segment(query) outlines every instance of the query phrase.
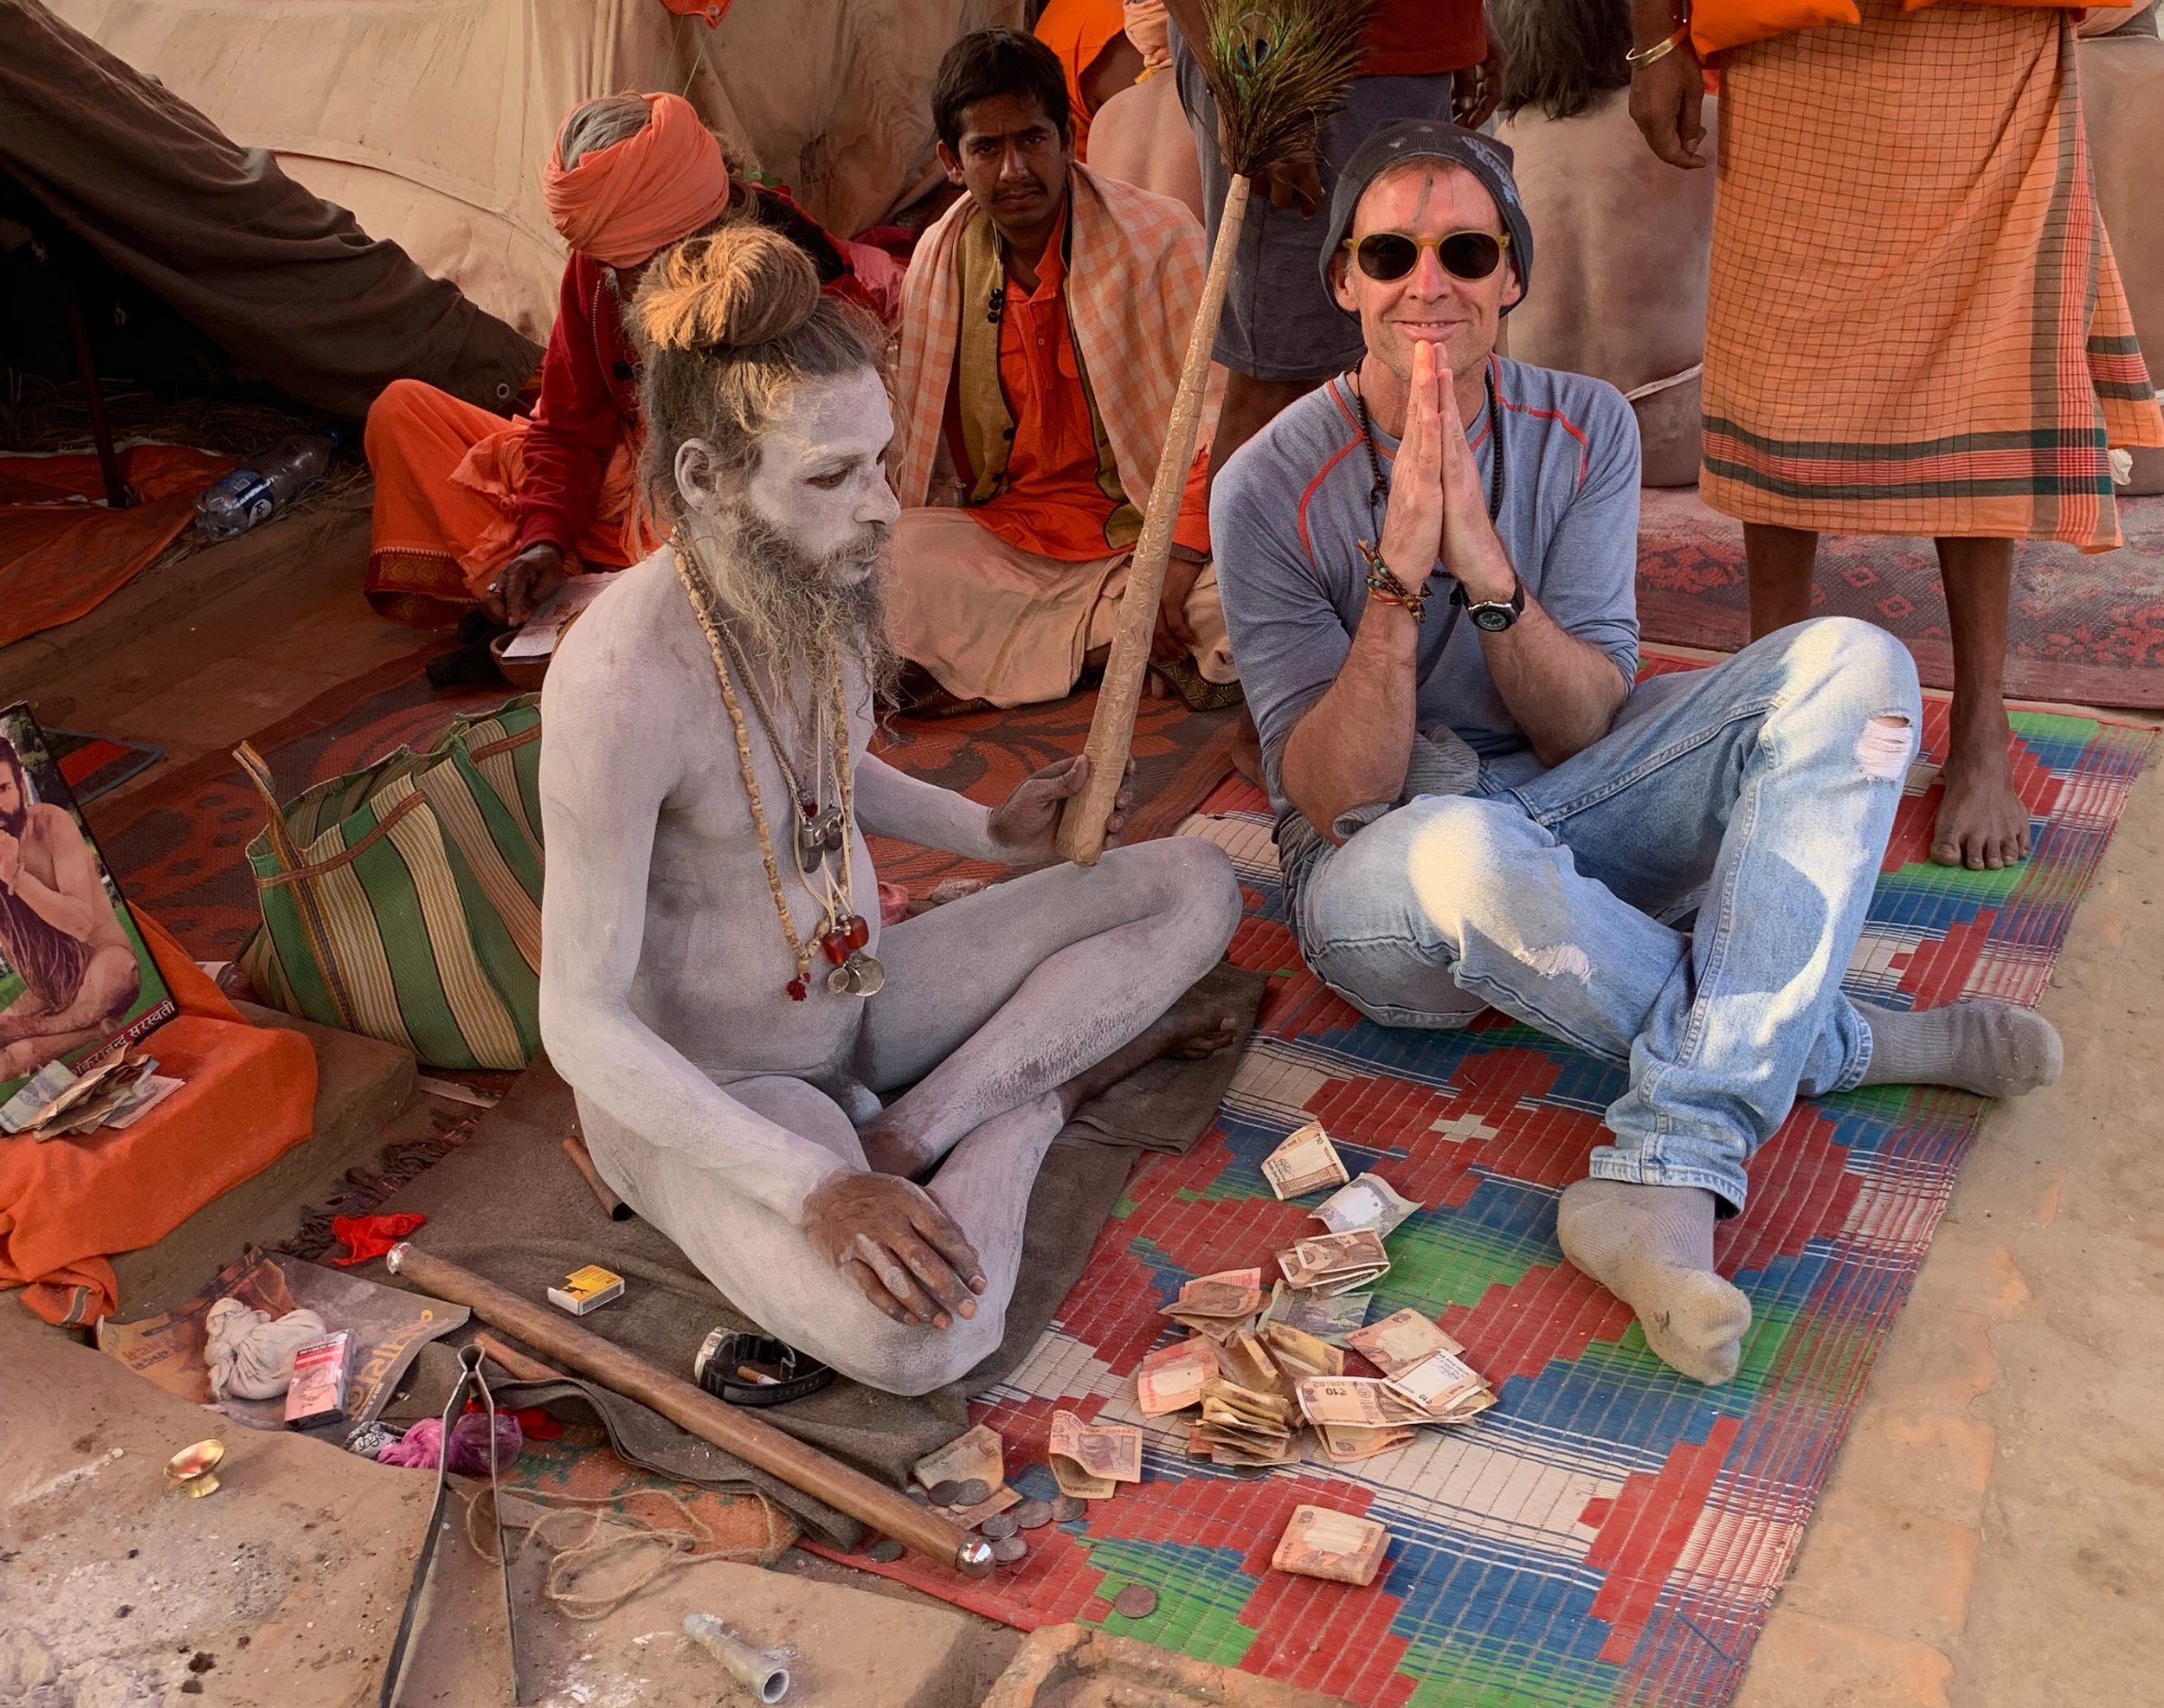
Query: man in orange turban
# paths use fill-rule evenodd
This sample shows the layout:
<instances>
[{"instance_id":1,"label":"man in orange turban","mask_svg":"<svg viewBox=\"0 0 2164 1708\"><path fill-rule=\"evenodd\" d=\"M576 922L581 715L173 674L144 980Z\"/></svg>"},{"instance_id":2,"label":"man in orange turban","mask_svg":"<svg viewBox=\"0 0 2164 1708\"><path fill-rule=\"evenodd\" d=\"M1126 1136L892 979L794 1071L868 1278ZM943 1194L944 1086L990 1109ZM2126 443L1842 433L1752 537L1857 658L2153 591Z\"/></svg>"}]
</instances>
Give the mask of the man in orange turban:
<instances>
[{"instance_id":1,"label":"man in orange turban","mask_svg":"<svg viewBox=\"0 0 2164 1708\"><path fill-rule=\"evenodd\" d=\"M654 546L640 517L634 487L640 436L639 358L622 319L651 260L663 249L730 216L748 217L784 234L812 256L825 291L879 311L888 293L877 268L899 272L883 253L831 237L784 192L732 182L719 145L685 99L667 94L611 96L582 104L564 123L542 181L551 218L571 248L532 415L506 420L412 379L393 382L370 409L364 447L377 480L367 596L383 615L426 628L459 622L465 648L431 662L430 677L441 685L493 677L487 641L506 626L519 624L570 573L630 565Z\"/></svg>"}]
</instances>

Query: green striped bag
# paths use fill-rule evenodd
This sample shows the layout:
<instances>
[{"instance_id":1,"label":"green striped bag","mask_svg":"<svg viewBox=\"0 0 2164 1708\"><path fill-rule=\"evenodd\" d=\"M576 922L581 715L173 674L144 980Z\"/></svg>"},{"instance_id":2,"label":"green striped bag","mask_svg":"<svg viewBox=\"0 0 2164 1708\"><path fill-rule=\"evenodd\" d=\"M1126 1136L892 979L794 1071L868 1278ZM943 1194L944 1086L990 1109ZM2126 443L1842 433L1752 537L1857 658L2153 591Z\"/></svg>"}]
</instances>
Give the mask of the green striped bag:
<instances>
[{"instance_id":1,"label":"green striped bag","mask_svg":"<svg viewBox=\"0 0 2164 1708\"><path fill-rule=\"evenodd\" d=\"M238 958L261 996L291 1014L408 1047L425 1064L445 1068L521 1069L537 1051L543 854L538 782L541 732L538 693L518 697L487 716L457 719L424 754L402 749L373 767L319 784L281 808L262 757L245 744L235 754L267 803L267 827L247 847L264 918Z\"/></svg>"}]
</instances>

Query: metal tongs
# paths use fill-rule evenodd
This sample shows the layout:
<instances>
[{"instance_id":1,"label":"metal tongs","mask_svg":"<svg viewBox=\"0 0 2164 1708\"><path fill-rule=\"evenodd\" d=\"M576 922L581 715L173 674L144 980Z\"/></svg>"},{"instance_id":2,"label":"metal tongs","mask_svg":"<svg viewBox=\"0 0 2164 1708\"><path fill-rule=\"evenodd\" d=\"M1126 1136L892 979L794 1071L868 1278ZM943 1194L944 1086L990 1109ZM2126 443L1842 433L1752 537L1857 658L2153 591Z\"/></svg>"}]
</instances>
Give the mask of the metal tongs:
<instances>
[{"instance_id":1,"label":"metal tongs","mask_svg":"<svg viewBox=\"0 0 2164 1708\"><path fill-rule=\"evenodd\" d=\"M502 1584L513 1708L525 1702L518 1666L515 1611L511 1591L509 1553L505 1544L499 1481L497 1410L488 1383L480 1369L485 1351L477 1343L459 1348L460 1371L441 1415L441 1447L434 1505L419 1550L401 1621L385 1666L378 1708L392 1708L416 1613L428 1579L449 1493L448 1465L452 1427L459 1417L470 1387L477 1390L489 1421L489 1490Z\"/></svg>"}]
</instances>

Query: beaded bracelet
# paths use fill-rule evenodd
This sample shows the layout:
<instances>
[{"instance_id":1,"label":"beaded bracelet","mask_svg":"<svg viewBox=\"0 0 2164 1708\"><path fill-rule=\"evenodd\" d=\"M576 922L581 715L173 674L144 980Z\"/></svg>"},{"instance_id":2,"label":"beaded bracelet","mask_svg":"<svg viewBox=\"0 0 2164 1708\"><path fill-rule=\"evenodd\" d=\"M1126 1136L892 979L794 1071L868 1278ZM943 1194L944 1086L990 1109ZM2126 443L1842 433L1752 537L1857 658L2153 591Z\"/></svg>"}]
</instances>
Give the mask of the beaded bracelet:
<instances>
[{"instance_id":1,"label":"beaded bracelet","mask_svg":"<svg viewBox=\"0 0 2164 1708\"><path fill-rule=\"evenodd\" d=\"M1370 596L1383 603L1401 607L1409 612L1417 624L1424 622L1424 609L1427 597L1425 589L1418 592L1408 590L1396 575L1385 564L1377 549L1364 540L1358 542L1359 549L1368 565L1365 579Z\"/></svg>"}]
</instances>

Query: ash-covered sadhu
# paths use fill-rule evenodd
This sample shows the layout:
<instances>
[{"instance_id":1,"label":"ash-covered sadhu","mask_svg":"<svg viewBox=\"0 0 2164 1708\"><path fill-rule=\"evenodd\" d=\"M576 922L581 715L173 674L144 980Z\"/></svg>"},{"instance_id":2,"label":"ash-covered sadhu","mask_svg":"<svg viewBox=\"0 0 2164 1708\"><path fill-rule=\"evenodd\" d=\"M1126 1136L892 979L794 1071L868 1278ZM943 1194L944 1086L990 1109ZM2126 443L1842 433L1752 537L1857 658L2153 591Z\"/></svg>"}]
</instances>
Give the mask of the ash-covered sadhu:
<instances>
[{"instance_id":1,"label":"ash-covered sadhu","mask_svg":"<svg viewBox=\"0 0 2164 1708\"><path fill-rule=\"evenodd\" d=\"M1155 1056L1229 1042L1231 1015L1181 996L1218 962L1240 913L1231 865L1213 845L1181 837L1115 849L1093 868L1052 866L882 930L867 835L883 835L1012 866L1047 863L1061 803L1087 777L1080 757L1042 770L995 809L904 775L866 751L879 694L891 678L879 576L898 505L881 463L892 431L877 329L821 295L810 259L774 233L734 225L669 251L641 288L647 480L673 539L602 592L560 646L545 681L540 790L549 857L539 1019L551 1060L576 1092L583 1131L600 1175L767 1332L867 1384L915 1394L957 1378L999 1344L1039 1163L1078 1102Z\"/></svg>"}]
</instances>

